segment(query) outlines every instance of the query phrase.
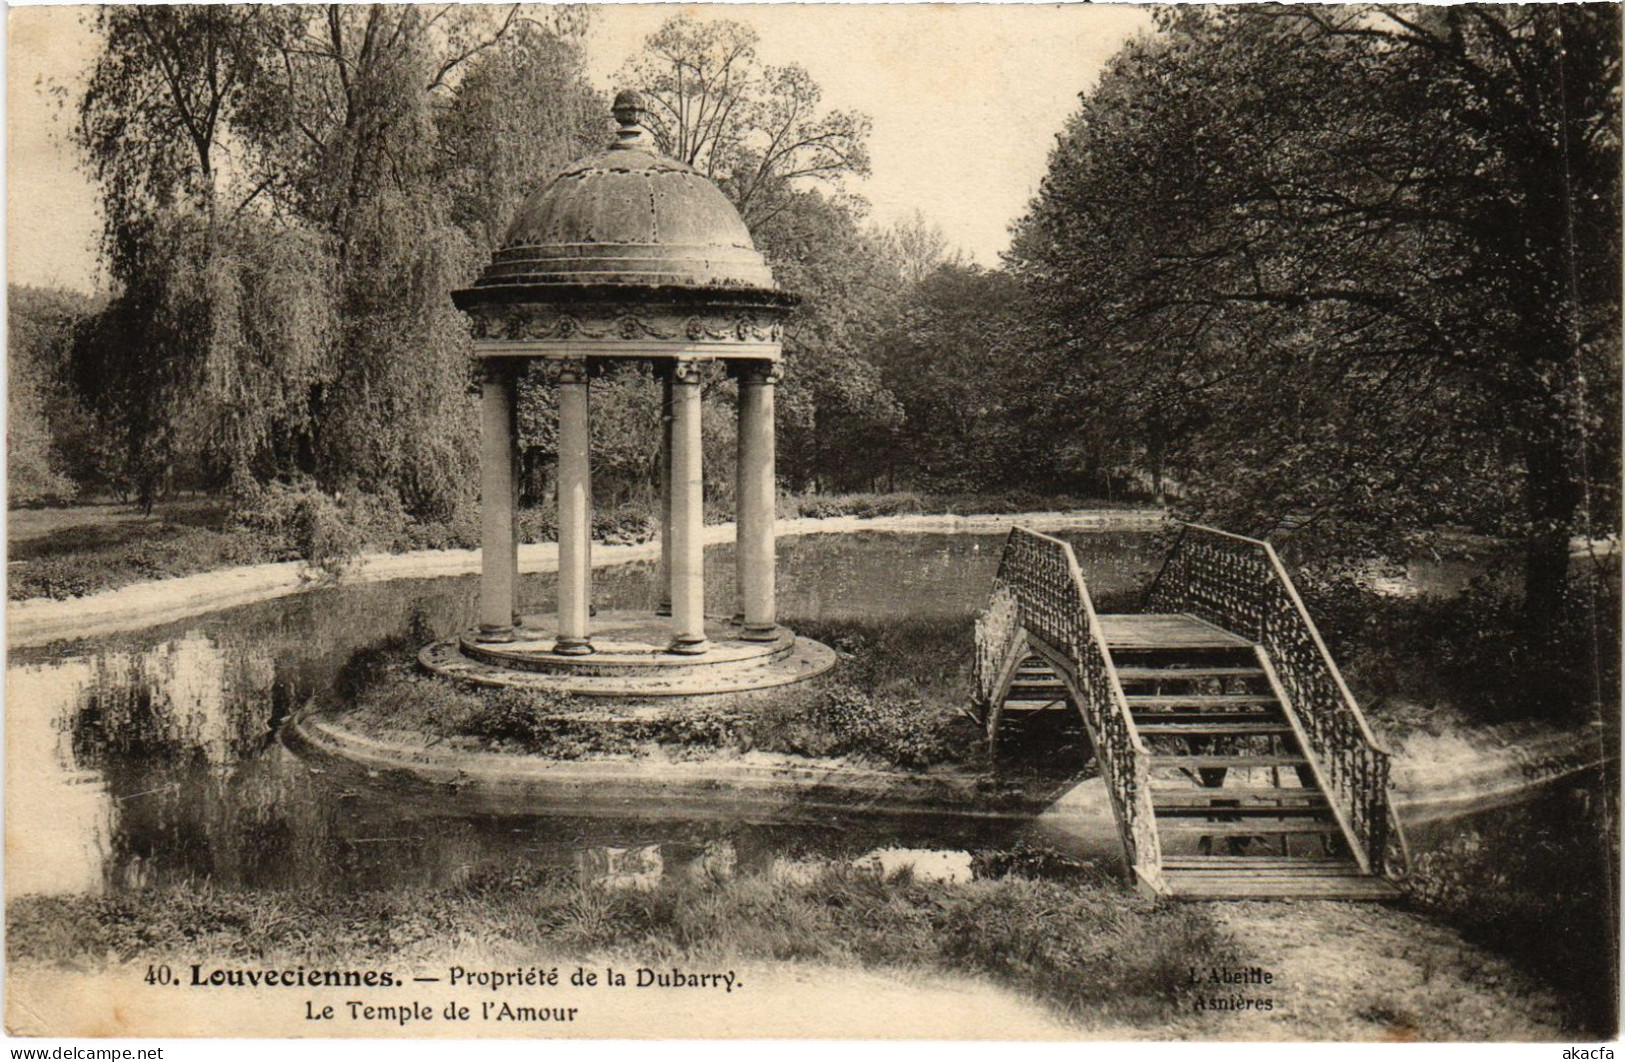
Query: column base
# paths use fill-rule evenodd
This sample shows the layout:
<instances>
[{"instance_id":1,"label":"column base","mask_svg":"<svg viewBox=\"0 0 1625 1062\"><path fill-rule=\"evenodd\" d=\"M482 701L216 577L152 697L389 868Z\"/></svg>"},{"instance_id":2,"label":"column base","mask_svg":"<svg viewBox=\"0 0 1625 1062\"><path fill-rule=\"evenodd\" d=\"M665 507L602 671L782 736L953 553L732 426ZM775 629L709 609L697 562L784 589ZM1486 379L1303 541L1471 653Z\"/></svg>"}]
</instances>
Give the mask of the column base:
<instances>
[{"instance_id":1,"label":"column base","mask_svg":"<svg viewBox=\"0 0 1625 1062\"><path fill-rule=\"evenodd\" d=\"M676 638L667 649L668 653L679 655L700 655L706 653L711 648L711 644L707 638L698 636L688 635Z\"/></svg>"},{"instance_id":2,"label":"column base","mask_svg":"<svg viewBox=\"0 0 1625 1062\"><path fill-rule=\"evenodd\" d=\"M572 638L560 637L555 642L551 651L555 654L566 656L584 656L593 654L596 650L588 638Z\"/></svg>"},{"instance_id":3,"label":"column base","mask_svg":"<svg viewBox=\"0 0 1625 1062\"><path fill-rule=\"evenodd\" d=\"M515 626L497 626L482 624L478 629L476 636L477 641L483 643L509 643L515 640Z\"/></svg>"},{"instance_id":4,"label":"column base","mask_svg":"<svg viewBox=\"0 0 1625 1062\"><path fill-rule=\"evenodd\" d=\"M754 624L742 623L738 637L742 640L752 642L772 642L778 640L784 633L783 628L776 624Z\"/></svg>"}]
</instances>

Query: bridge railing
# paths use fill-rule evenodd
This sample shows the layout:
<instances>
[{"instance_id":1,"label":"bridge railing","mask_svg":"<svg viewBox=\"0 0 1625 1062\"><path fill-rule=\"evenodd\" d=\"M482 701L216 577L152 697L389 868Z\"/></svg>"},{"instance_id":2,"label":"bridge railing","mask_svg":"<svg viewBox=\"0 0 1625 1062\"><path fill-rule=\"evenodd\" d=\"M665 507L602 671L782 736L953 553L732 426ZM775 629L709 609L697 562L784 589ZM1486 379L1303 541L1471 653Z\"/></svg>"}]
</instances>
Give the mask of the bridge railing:
<instances>
[{"instance_id":1,"label":"bridge railing","mask_svg":"<svg viewBox=\"0 0 1625 1062\"><path fill-rule=\"evenodd\" d=\"M996 583L986 607L976 615L974 624L975 654L973 661L973 682L975 705L984 724L995 713L1006 666L1025 634L1021 622L1020 609L1013 591L1007 586Z\"/></svg>"},{"instance_id":2,"label":"bridge railing","mask_svg":"<svg viewBox=\"0 0 1625 1062\"><path fill-rule=\"evenodd\" d=\"M1408 872L1408 848L1390 799L1390 753L1375 738L1273 547L1269 543L1194 524L1186 524L1147 593L1144 606L1147 612L1190 613L1263 646L1306 736L1334 801L1364 850L1362 862L1395 878Z\"/></svg>"},{"instance_id":3,"label":"bridge railing","mask_svg":"<svg viewBox=\"0 0 1625 1062\"><path fill-rule=\"evenodd\" d=\"M1022 634L1047 656L1068 686L1085 719L1132 870L1153 889L1162 890L1160 846L1154 820L1149 779L1149 753L1137 733L1083 576L1071 546L1062 540L1017 527L1011 530L1000 562L989 607L978 619L977 694L991 700L998 677L992 674Z\"/></svg>"}]
</instances>

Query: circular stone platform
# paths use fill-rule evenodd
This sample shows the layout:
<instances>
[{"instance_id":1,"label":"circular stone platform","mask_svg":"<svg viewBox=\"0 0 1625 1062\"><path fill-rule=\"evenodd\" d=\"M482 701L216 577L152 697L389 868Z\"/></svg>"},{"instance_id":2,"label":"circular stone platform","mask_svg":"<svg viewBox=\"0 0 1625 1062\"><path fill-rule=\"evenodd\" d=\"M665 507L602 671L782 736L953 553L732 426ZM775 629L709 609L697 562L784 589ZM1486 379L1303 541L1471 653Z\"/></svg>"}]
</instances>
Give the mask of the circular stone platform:
<instances>
[{"instance_id":1,"label":"circular stone platform","mask_svg":"<svg viewBox=\"0 0 1625 1062\"><path fill-rule=\"evenodd\" d=\"M679 655L665 651L671 640L669 621L646 613L608 612L594 616L592 642L597 651L587 656L552 653L556 636L547 617L525 617L512 641L501 643L478 642L473 632L428 645L419 654L420 663L435 674L480 685L543 690L589 696L644 697L690 696L742 692L808 680L828 670L837 660L834 652L822 644L784 630L772 641L748 641L739 637L739 628L726 620L710 617L705 624L711 648L702 655Z\"/></svg>"}]
</instances>

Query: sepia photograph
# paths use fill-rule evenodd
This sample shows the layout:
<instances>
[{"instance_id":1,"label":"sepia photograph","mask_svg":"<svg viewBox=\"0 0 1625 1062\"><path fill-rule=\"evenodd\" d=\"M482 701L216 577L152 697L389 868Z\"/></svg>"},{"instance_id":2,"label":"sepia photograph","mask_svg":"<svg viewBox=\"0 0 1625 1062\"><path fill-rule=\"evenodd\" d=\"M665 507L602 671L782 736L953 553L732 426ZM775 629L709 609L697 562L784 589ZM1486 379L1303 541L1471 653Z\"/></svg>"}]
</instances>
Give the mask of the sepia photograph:
<instances>
[{"instance_id":1,"label":"sepia photograph","mask_svg":"<svg viewBox=\"0 0 1625 1062\"><path fill-rule=\"evenodd\" d=\"M12 1045L113 1038L315 1040L824 1040L1469 1043L1615 1044L1620 1000L1622 6L1618 4L269 4L16 5L7 9L4 1028Z\"/></svg>"}]
</instances>

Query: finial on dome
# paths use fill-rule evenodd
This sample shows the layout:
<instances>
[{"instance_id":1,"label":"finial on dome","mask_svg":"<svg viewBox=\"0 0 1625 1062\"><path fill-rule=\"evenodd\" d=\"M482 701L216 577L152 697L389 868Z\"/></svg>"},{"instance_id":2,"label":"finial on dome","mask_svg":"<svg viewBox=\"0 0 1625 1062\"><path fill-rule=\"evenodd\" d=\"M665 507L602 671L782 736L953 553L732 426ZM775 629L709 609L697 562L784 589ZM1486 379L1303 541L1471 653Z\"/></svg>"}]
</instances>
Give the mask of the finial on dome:
<instances>
[{"instance_id":1,"label":"finial on dome","mask_svg":"<svg viewBox=\"0 0 1625 1062\"><path fill-rule=\"evenodd\" d=\"M615 142L610 145L612 149L654 149L654 140L641 121L645 110L642 94L635 90L627 89L619 92L615 98L612 113L620 126Z\"/></svg>"}]
</instances>

